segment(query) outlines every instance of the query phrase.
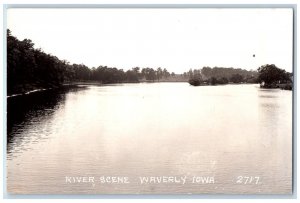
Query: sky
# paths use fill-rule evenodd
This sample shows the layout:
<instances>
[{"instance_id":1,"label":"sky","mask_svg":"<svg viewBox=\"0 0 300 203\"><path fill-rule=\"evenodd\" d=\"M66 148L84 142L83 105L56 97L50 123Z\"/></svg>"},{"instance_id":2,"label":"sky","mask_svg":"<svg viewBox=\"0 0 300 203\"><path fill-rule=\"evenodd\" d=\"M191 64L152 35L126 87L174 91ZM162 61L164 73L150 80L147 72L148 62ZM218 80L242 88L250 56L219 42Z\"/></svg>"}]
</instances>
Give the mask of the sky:
<instances>
[{"instance_id":1,"label":"sky","mask_svg":"<svg viewBox=\"0 0 300 203\"><path fill-rule=\"evenodd\" d=\"M7 28L11 30L13 35L22 40L26 38L31 39L34 43L36 48L40 48L45 52L56 56L60 59L69 61L71 63L84 64L91 68L102 65L127 70L134 67L167 68L169 72L182 73L192 69L199 69L205 66L216 67L230 67L254 70L265 64L273 64L292 73L293 39L293 9L206 9L90 9L38 9L10 8L7 12Z\"/></svg>"}]
</instances>

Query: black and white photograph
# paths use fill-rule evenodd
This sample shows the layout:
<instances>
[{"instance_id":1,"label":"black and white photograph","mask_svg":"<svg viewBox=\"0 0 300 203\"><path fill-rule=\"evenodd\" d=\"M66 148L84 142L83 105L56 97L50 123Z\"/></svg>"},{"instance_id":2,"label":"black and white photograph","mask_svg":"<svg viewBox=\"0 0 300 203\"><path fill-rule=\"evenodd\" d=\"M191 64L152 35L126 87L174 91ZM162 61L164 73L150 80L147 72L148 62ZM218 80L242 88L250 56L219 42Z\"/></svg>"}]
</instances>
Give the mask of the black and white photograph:
<instances>
[{"instance_id":1,"label":"black and white photograph","mask_svg":"<svg viewBox=\"0 0 300 203\"><path fill-rule=\"evenodd\" d=\"M59 6L11 6L6 7L4 33L5 49L5 66L3 72L6 84L6 109L5 190L10 195L293 195L293 150L294 146L293 123L295 26L294 22L295 6L238 7L172 6L88 6Z\"/></svg>"}]
</instances>

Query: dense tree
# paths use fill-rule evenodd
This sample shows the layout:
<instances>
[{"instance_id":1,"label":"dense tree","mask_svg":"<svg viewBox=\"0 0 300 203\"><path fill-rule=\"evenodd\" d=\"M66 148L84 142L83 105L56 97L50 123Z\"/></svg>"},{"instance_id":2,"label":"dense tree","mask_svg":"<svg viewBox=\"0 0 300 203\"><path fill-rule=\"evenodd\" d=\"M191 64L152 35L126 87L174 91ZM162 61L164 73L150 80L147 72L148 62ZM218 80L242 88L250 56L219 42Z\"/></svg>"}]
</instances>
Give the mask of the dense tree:
<instances>
[{"instance_id":1,"label":"dense tree","mask_svg":"<svg viewBox=\"0 0 300 203\"><path fill-rule=\"evenodd\" d=\"M39 88L56 87L60 86L65 82L83 81L94 80L104 83L134 82L138 82L143 76L138 66L125 72L121 69L113 68L105 66L100 66L97 68L89 68L83 64L71 64L65 60L60 60L55 56L45 53L40 49L35 49L32 41L28 39L21 41L11 35L11 31L7 29L7 85L8 94L20 93ZM155 70L148 68L146 79L154 81L156 77Z\"/></svg>"},{"instance_id":2,"label":"dense tree","mask_svg":"<svg viewBox=\"0 0 300 203\"><path fill-rule=\"evenodd\" d=\"M128 70L126 73L126 81L133 82L139 82L139 75L136 71L135 73L135 70Z\"/></svg>"},{"instance_id":3,"label":"dense tree","mask_svg":"<svg viewBox=\"0 0 300 203\"><path fill-rule=\"evenodd\" d=\"M236 83L241 83L243 80L243 76L239 74L233 74L230 79L231 82Z\"/></svg>"},{"instance_id":4,"label":"dense tree","mask_svg":"<svg viewBox=\"0 0 300 203\"><path fill-rule=\"evenodd\" d=\"M201 74L208 78L211 77L212 77L212 69L209 67L203 67L201 70Z\"/></svg>"},{"instance_id":5,"label":"dense tree","mask_svg":"<svg viewBox=\"0 0 300 203\"><path fill-rule=\"evenodd\" d=\"M291 74L288 73L284 70L277 67L273 64L267 64L258 68L258 74L259 72L258 80L259 82L263 82L268 85L272 84L281 83L286 83L291 82Z\"/></svg>"},{"instance_id":6,"label":"dense tree","mask_svg":"<svg viewBox=\"0 0 300 203\"><path fill-rule=\"evenodd\" d=\"M211 85L215 85L219 82L218 81L215 77L210 78L210 81L209 81Z\"/></svg>"},{"instance_id":7,"label":"dense tree","mask_svg":"<svg viewBox=\"0 0 300 203\"><path fill-rule=\"evenodd\" d=\"M138 79L142 79L143 77L140 71L140 67L134 67L133 69L132 67L132 71L135 72L133 73L137 75Z\"/></svg>"},{"instance_id":8,"label":"dense tree","mask_svg":"<svg viewBox=\"0 0 300 203\"><path fill-rule=\"evenodd\" d=\"M73 64L73 67L75 74L74 76L76 80L90 80L91 78L91 71L88 67L83 64Z\"/></svg>"},{"instance_id":9,"label":"dense tree","mask_svg":"<svg viewBox=\"0 0 300 203\"><path fill-rule=\"evenodd\" d=\"M164 78L168 78L170 75L170 74L165 67L163 70L163 76Z\"/></svg>"},{"instance_id":10,"label":"dense tree","mask_svg":"<svg viewBox=\"0 0 300 203\"><path fill-rule=\"evenodd\" d=\"M200 69L191 69L187 72L177 75L173 72L170 74L166 68L163 69L160 67L156 69L135 67L125 72L123 69L118 69L114 67L102 66L90 68L82 64L70 64L68 61L59 59L55 56L46 53L39 49L34 49L34 43L29 39L25 39L21 41L12 35L10 30L7 30L7 88L8 94L19 93L38 88L57 87L65 83L80 81L98 81L105 84L127 82L138 82L141 80L145 80L154 82L155 80L159 81L163 79L166 81L185 81L188 77L190 83L195 85L206 84L226 84L230 81L234 83L246 82L249 83L264 82L269 84L276 83L291 82L292 75L278 68L274 64L261 66L258 71L249 71L240 69L217 67L211 68L207 66Z\"/></svg>"},{"instance_id":11,"label":"dense tree","mask_svg":"<svg viewBox=\"0 0 300 203\"><path fill-rule=\"evenodd\" d=\"M156 71L154 69L150 68L143 68L142 71L142 75L144 76L146 80L150 81L154 81L157 77Z\"/></svg>"},{"instance_id":12,"label":"dense tree","mask_svg":"<svg viewBox=\"0 0 300 203\"><path fill-rule=\"evenodd\" d=\"M183 75L184 78L187 78L188 77L188 73L186 72L184 72Z\"/></svg>"},{"instance_id":13,"label":"dense tree","mask_svg":"<svg viewBox=\"0 0 300 203\"><path fill-rule=\"evenodd\" d=\"M248 78L252 77L253 78L257 78L258 73L255 71L251 71L245 70L238 68L231 68L217 67L211 68L206 66L201 69L201 73L204 78L209 78L214 77L218 79L225 78L226 78L229 80L233 75L238 74L242 76L244 78Z\"/></svg>"},{"instance_id":14,"label":"dense tree","mask_svg":"<svg viewBox=\"0 0 300 203\"><path fill-rule=\"evenodd\" d=\"M162 77L163 75L163 71L160 67L158 69L157 67L156 73L158 82Z\"/></svg>"},{"instance_id":15,"label":"dense tree","mask_svg":"<svg viewBox=\"0 0 300 203\"><path fill-rule=\"evenodd\" d=\"M223 78L218 79L218 83L221 84L228 84L229 82L229 80L225 77L221 77Z\"/></svg>"},{"instance_id":16,"label":"dense tree","mask_svg":"<svg viewBox=\"0 0 300 203\"><path fill-rule=\"evenodd\" d=\"M188 72L189 79L193 79L194 78L193 71L191 68Z\"/></svg>"},{"instance_id":17,"label":"dense tree","mask_svg":"<svg viewBox=\"0 0 300 203\"><path fill-rule=\"evenodd\" d=\"M202 79L201 72L200 70L196 69L194 69L193 72L193 76L194 80L196 78L200 79L198 78Z\"/></svg>"},{"instance_id":18,"label":"dense tree","mask_svg":"<svg viewBox=\"0 0 300 203\"><path fill-rule=\"evenodd\" d=\"M34 45L31 40L27 39L20 41L16 37L12 36L10 30L7 30L7 79L8 89L7 87L8 94L22 92L26 90L32 90L32 89L56 86L60 85L64 80L64 73L66 73L67 68L65 63L61 61L56 57L49 54L44 53L41 49L34 49Z\"/></svg>"}]
</instances>

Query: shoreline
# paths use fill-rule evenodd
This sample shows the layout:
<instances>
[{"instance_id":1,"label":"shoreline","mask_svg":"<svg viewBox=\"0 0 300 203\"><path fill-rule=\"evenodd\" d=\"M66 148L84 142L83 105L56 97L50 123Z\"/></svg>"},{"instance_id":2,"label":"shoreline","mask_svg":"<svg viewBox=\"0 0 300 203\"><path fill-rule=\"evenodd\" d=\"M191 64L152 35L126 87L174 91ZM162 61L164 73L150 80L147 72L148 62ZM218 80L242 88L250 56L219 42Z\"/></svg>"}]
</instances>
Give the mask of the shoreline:
<instances>
[{"instance_id":1,"label":"shoreline","mask_svg":"<svg viewBox=\"0 0 300 203\"><path fill-rule=\"evenodd\" d=\"M22 92L23 93L18 93L7 95L5 96L8 98L16 97L19 96L23 96L27 95L44 91L49 90L56 89L64 87L72 86L91 85L104 86L108 85L123 84L127 84L146 83L187 83L184 81L148 81L132 82L112 83L104 83L96 81L82 81L78 82L73 82L65 83L60 86L51 87L47 88L39 88L28 91ZM212 85L208 84L194 85L188 84L191 86L197 87L200 86L216 86L233 85L258 84L260 83L243 83L237 84L233 83L230 83L226 84L220 84ZM273 87L275 88L269 87L261 87L259 88L268 89L272 89L291 90L289 89L285 89L278 87Z\"/></svg>"},{"instance_id":2,"label":"shoreline","mask_svg":"<svg viewBox=\"0 0 300 203\"><path fill-rule=\"evenodd\" d=\"M54 88L43 88L41 89L37 89L29 91L23 93L19 93L10 95L7 95L7 98L10 98L20 96L28 95L34 93L40 92L52 89Z\"/></svg>"},{"instance_id":3,"label":"shoreline","mask_svg":"<svg viewBox=\"0 0 300 203\"><path fill-rule=\"evenodd\" d=\"M11 98L13 97L29 95L29 94L36 93L48 90L57 89L69 86L73 86L86 85L104 85L100 82L72 82L68 83L64 83L59 86L55 86L46 88L38 88L31 90L24 91L20 93L8 94L6 96L7 98Z\"/></svg>"},{"instance_id":4,"label":"shoreline","mask_svg":"<svg viewBox=\"0 0 300 203\"><path fill-rule=\"evenodd\" d=\"M96 81L79 81L77 82L70 82L64 83L59 86L55 86L47 88L38 88L30 90L24 91L20 93L7 94L6 97L9 98L20 96L28 95L34 93L40 92L48 90L60 88L70 86L90 85L104 86L108 85L123 84L128 84L147 83L163 83L172 82L170 83L177 82L184 82L182 81L147 81L131 82L113 83L104 83Z\"/></svg>"}]
</instances>

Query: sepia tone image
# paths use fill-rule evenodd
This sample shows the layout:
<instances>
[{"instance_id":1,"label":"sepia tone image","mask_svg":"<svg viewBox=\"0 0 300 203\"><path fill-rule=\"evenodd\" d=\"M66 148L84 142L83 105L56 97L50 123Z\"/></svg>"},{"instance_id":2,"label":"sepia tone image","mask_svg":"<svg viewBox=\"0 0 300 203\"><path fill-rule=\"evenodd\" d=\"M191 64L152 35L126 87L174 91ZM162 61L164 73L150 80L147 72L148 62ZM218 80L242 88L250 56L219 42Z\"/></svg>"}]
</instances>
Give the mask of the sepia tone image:
<instances>
[{"instance_id":1,"label":"sepia tone image","mask_svg":"<svg viewBox=\"0 0 300 203\"><path fill-rule=\"evenodd\" d=\"M292 164L293 140L293 8L88 8L7 8L6 13L6 72L7 112L6 189L8 194L213 194L292 194L293 188Z\"/></svg>"}]
</instances>

